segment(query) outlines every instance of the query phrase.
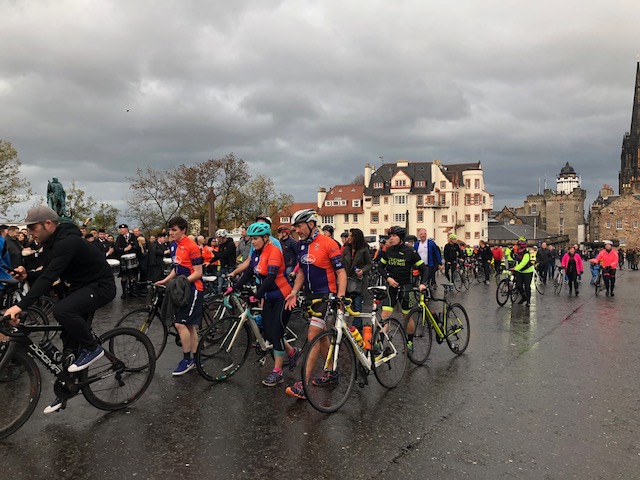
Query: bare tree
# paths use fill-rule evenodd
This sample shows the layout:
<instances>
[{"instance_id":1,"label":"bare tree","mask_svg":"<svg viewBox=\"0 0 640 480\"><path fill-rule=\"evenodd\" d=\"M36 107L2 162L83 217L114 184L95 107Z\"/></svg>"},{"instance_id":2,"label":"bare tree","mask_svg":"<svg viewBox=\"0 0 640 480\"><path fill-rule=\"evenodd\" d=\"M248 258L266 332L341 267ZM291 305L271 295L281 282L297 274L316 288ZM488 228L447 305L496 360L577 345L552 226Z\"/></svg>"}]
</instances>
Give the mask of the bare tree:
<instances>
[{"instance_id":1,"label":"bare tree","mask_svg":"<svg viewBox=\"0 0 640 480\"><path fill-rule=\"evenodd\" d=\"M142 229L146 231L166 226L169 220L180 213L184 202L183 191L178 188L183 182L178 176L177 170L159 171L147 166L145 170L137 168L136 176L127 178L130 182L130 190L132 195L127 201L128 210L127 215L138 222Z\"/></svg>"},{"instance_id":2,"label":"bare tree","mask_svg":"<svg viewBox=\"0 0 640 480\"><path fill-rule=\"evenodd\" d=\"M17 152L10 142L4 140L0 140L0 215L6 215L9 209L14 205L28 200L32 194L30 183L26 178L20 176L20 168L21 164Z\"/></svg>"}]
</instances>

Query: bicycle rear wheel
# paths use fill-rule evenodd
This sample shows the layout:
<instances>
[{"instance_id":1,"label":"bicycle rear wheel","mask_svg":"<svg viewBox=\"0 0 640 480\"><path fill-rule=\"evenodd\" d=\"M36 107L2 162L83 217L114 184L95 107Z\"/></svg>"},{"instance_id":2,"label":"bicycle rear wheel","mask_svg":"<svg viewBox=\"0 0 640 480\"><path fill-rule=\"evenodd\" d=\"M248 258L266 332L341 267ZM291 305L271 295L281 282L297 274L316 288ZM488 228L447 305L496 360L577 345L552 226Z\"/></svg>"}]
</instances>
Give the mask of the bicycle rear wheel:
<instances>
[{"instance_id":1,"label":"bicycle rear wheel","mask_svg":"<svg viewBox=\"0 0 640 480\"><path fill-rule=\"evenodd\" d=\"M499 306L504 306L510 297L509 284L509 279L504 277L498 284L496 292L496 299Z\"/></svg>"},{"instance_id":2,"label":"bicycle rear wheel","mask_svg":"<svg viewBox=\"0 0 640 480\"><path fill-rule=\"evenodd\" d=\"M412 348L408 348L408 357L411 362L418 365L424 364L430 353L432 345L432 331L430 323L430 319L426 316L422 307L415 307L405 316L404 325L405 330L408 340L409 336L409 320L413 317L414 328L415 332L412 339Z\"/></svg>"},{"instance_id":3,"label":"bicycle rear wheel","mask_svg":"<svg viewBox=\"0 0 640 480\"><path fill-rule=\"evenodd\" d=\"M510 280L510 286L509 284L510 293L510 297L512 304L514 304L518 301L521 294L520 290L517 288L514 280Z\"/></svg>"},{"instance_id":4,"label":"bicycle rear wheel","mask_svg":"<svg viewBox=\"0 0 640 480\"><path fill-rule=\"evenodd\" d=\"M155 352L151 341L145 334L134 328L120 327L109 331L99 337L99 342L105 351L105 355L80 373L80 382L90 382L82 387L82 393L89 403L99 409L111 411L125 408L141 397L151 383L155 372L156 360Z\"/></svg>"},{"instance_id":5,"label":"bicycle rear wheel","mask_svg":"<svg viewBox=\"0 0 640 480\"><path fill-rule=\"evenodd\" d=\"M247 322L239 329L237 328L240 321L240 317L227 316L214 323L201 335L195 357L196 367L201 376L209 381L220 381L225 380L233 375L242 367L248 356L252 337Z\"/></svg>"},{"instance_id":6,"label":"bicycle rear wheel","mask_svg":"<svg viewBox=\"0 0 640 480\"><path fill-rule=\"evenodd\" d=\"M27 326L38 326L49 325L49 321L47 315L39 307L31 306L21 313L20 319L21 323ZM34 343L39 344L54 337L56 332L33 332L30 336L30 338Z\"/></svg>"},{"instance_id":7,"label":"bicycle rear wheel","mask_svg":"<svg viewBox=\"0 0 640 480\"><path fill-rule=\"evenodd\" d=\"M461 304L451 304L447 310L445 330L446 328L445 336L447 343L451 351L458 355L462 354L468 346L470 338L470 324L467 312Z\"/></svg>"},{"instance_id":8,"label":"bicycle rear wheel","mask_svg":"<svg viewBox=\"0 0 640 480\"><path fill-rule=\"evenodd\" d=\"M461 276L462 286L463 287L467 290L469 290L470 283L470 279L468 274L466 271L462 271L460 275Z\"/></svg>"},{"instance_id":9,"label":"bicycle rear wheel","mask_svg":"<svg viewBox=\"0 0 640 480\"><path fill-rule=\"evenodd\" d=\"M373 371L379 383L387 388L394 388L399 384L405 374L407 363L407 342L405 332L398 320L394 318L390 318L381 320L382 330L378 330L374 335L372 346L372 351L375 361L373 365Z\"/></svg>"},{"instance_id":10,"label":"bicycle rear wheel","mask_svg":"<svg viewBox=\"0 0 640 480\"><path fill-rule=\"evenodd\" d=\"M24 351L10 343L0 363L0 439L5 438L17 431L30 417L37 405L41 391L41 377L40 372L34 360Z\"/></svg>"},{"instance_id":11,"label":"bicycle rear wheel","mask_svg":"<svg viewBox=\"0 0 640 480\"><path fill-rule=\"evenodd\" d=\"M319 411L326 413L335 412L345 404L351 392L356 381L356 360L353 348L348 339L343 337L338 345L337 340L337 333L333 331L326 331L315 337L304 354L302 365L302 381L305 394L312 406ZM337 356L336 368L334 370L334 356Z\"/></svg>"},{"instance_id":12,"label":"bicycle rear wheel","mask_svg":"<svg viewBox=\"0 0 640 480\"><path fill-rule=\"evenodd\" d=\"M599 274L596 280L595 285L595 295L598 296L603 287L603 280L601 275Z\"/></svg>"},{"instance_id":13,"label":"bicycle rear wheel","mask_svg":"<svg viewBox=\"0 0 640 480\"><path fill-rule=\"evenodd\" d=\"M133 328L140 331L149 338L154 348L156 359L160 357L164 350L167 342L168 334L168 328L161 319L158 314L153 312L149 307L144 307L130 312L118 321L115 328L122 327L126 327Z\"/></svg>"},{"instance_id":14,"label":"bicycle rear wheel","mask_svg":"<svg viewBox=\"0 0 640 480\"><path fill-rule=\"evenodd\" d=\"M458 269L456 269L452 274L452 282L454 286L457 291L461 291L463 285L463 281L460 273Z\"/></svg>"}]
</instances>

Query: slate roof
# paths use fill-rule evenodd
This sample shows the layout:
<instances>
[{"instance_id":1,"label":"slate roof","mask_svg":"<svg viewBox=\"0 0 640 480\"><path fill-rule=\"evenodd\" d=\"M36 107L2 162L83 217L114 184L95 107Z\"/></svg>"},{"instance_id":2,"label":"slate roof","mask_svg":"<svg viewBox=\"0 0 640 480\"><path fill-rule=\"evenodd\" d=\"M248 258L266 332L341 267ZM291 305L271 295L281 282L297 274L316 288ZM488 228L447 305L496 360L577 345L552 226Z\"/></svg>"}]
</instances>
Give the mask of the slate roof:
<instances>
[{"instance_id":1,"label":"slate roof","mask_svg":"<svg viewBox=\"0 0 640 480\"><path fill-rule=\"evenodd\" d=\"M430 193L434 189L434 184L431 178L431 162L423 162L421 163L410 163L406 166L399 166L396 164L384 164L375 170L372 174L370 182L368 187L364 189L364 194L368 196L375 195L391 194L391 180L399 171L403 171L412 181L410 188L410 193L423 194ZM415 181L425 181L425 187L415 187ZM383 182L383 189L373 188L374 183Z\"/></svg>"}]
</instances>

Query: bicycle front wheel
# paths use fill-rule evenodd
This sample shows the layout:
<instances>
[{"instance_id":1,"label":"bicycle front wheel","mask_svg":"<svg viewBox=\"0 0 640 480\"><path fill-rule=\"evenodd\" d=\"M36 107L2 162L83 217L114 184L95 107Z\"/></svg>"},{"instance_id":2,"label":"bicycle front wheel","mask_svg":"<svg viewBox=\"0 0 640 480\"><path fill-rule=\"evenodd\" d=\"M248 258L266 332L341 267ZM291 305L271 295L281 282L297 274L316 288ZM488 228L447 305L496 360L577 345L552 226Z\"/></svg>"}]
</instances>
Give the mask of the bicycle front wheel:
<instances>
[{"instance_id":1,"label":"bicycle front wheel","mask_svg":"<svg viewBox=\"0 0 640 480\"><path fill-rule=\"evenodd\" d=\"M99 342L105 351L105 355L80 373L80 383L87 383L82 388L83 395L90 404L99 409L111 411L125 408L140 398L150 385L155 372L156 358L153 346L147 335L134 328L120 327L109 331L99 337Z\"/></svg>"},{"instance_id":2,"label":"bicycle front wheel","mask_svg":"<svg viewBox=\"0 0 640 480\"><path fill-rule=\"evenodd\" d=\"M165 348L168 336L168 328L161 319L157 313L152 312L150 308L146 307L132 311L119 320L115 327L126 327L133 328L140 331L149 338L153 346L156 355L156 359L160 357Z\"/></svg>"},{"instance_id":3,"label":"bicycle front wheel","mask_svg":"<svg viewBox=\"0 0 640 480\"><path fill-rule=\"evenodd\" d=\"M235 374L242 366L248 356L252 337L246 322L239 330L240 317L227 316L214 323L200 337L195 357L196 367L201 376L209 381L220 381L225 380Z\"/></svg>"},{"instance_id":4,"label":"bicycle front wheel","mask_svg":"<svg viewBox=\"0 0 640 480\"><path fill-rule=\"evenodd\" d=\"M454 304L448 307L446 318L445 333L447 343L450 349L454 354L459 355L463 353L468 346L470 338L470 324L467 312L461 304Z\"/></svg>"},{"instance_id":5,"label":"bicycle front wheel","mask_svg":"<svg viewBox=\"0 0 640 480\"><path fill-rule=\"evenodd\" d=\"M405 373L408 359L407 355L408 351L405 332L399 321L394 318L389 318L381 321L382 329L377 331L374 335L372 346L372 350L374 357L373 371L379 383L387 388L394 388L399 384Z\"/></svg>"},{"instance_id":6,"label":"bicycle front wheel","mask_svg":"<svg viewBox=\"0 0 640 480\"><path fill-rule=\"evenodd\" d=\"M452 274L452 282L454 286L457 291L461 291L463 285L463 281L460 272L456 269Z\"/></svg>"},{"instance_id":7,"label":"bicycle front wheel","mask_svg":"<svg viewBox=\"0 0 640 480\"><path fill-rule=\"evenodd\" d=\"M356 381L356 360L353 348L348 339L343 336L341 342L337 344L337 333L333 331L326 331L315 337L304 354L302 365L302 381L305 394L312 406L320 412L328 413L335 412L345 404L351 392Z\"/></svg>"},{"instance_id":8,"label":"bicycle front wheel","mask_svg":"<svg viewBox=\"0 0 640 480\"><path fill-rule=\"evenodd\" d=\"M423 308L419 307L414 307L405 318L405 322L404 327L408 340L410 336L410 330L414 331L412 339L408 341L408 357L410 361L416 365L422 365L427 359L430 353L432 345L432 331L429 318Z\"/></svg>"},{"instance_id":9,"label":"bicycle front wheel","mask_svg":"<svg viewBox=\"0 0 640 480\"><path fill-rule=\"evenodd\" d=\"M598 296L603 286L603 281L601 276L599 274L598 276L595 283L595 295Z\"/></svg>"},{"instance_id":10,"label":"bicycle front wheel","mask_svg":"<svg viewBox=\"0 0 640 480\"><path fill-rule=\"evenodd\" d=\"M554 278L554 292L557 296L558 295L560 294L563 286L563 275L556 275Z\"/></svg>"},{"instance_id":11,"label":"bicycle front wheel","mask_svg":"<svg viewBox=\"0 0 640 480\"><path fill-rule=\"evenodd\" d=\"M544 295L546 287L546 284L544 283L539 275L535 275L534 278L535 287L538 293L542 295Z\"/></svg>"},{"instance_id":12,"label":"bicycle front wheel","mask_svg":"<svg viewBox=\"0 0 640 480\"><path fill-rule=\"evenodd\" d=\"M30 417L37 405L41 391L41 375L33 359L10 342L0 364L0 403L1 407L0 422L0 439L5 438L17 431Z\"/></svg>"},{"instance_id":13,"label":"bicycle front wheel","mask_svg":"<svg viewBox=\"0 0 640 480\"><path fill-rule=\"evenodd\" d=\"M509 284L509 280L510 279L506 278L501 280L498 284L496 292L496 299L499 306L504 306L509 298L510 297Z\"/></svg>"}]
</instances>

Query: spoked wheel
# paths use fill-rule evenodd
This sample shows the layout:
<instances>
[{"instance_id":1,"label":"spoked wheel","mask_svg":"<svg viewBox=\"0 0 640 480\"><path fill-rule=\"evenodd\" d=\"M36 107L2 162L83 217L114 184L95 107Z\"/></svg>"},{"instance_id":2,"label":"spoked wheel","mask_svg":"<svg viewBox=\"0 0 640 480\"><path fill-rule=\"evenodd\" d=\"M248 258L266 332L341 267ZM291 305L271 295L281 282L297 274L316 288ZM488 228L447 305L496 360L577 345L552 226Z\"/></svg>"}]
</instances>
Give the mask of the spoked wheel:
<instances>
[{"instance_id":1,"label":"spoked wheel","mask_svg":"<svg viewBox=\"0 0 640 480\"><path fill-rule=\"evenodd\" d=\"M544 295L546 287L546 284L544 283L539 275L535 275L534 278L535 287L538 293L542 295Z\"/></svg>"},{"instance_id":2,"label":"spoked wheel","mask_svg":"<svg viewBox=\"0 0 640 480\"><path fill-rule=\"evenodd\" d=\"M601 275L598 275L598 276L595 283L595 295L598 296L604 285L602 284L604 283Z\"/></svg>"},{"instance_id":3,"label":"spoked wheel","mask_svg":"<svg viewBox=\"0 0 640 480\"><path fill-rule=\"evenodd\" d=\"M521 293L519 289L517 288L514 280L510 280L510 286L509 284L510 292L510 296L512 304L515 304L520 299Z\"/></svg>"},{"instance_id":4,"label":"spoked wheel","mask_svg":"<svg viewBox=\"0 0 640 480\"><path fill-rule=\"evenodd\" d=\"M496 299L499 306L504 306L510 297L509 284L509 279L504 277L498 284L496 292Z\"/></svg>"},{"instance_id":5,"label":"spoked wheel","mask_svg":"<svg viewBox=\"0 0 640 480\"><path fill-rule=\"evenodd\" d=\"M460 274L462 283L462 287L467 290L469 290L470 281L468 273L466 271L462 271Z\"/></svg>"},{"instance_id":6,"label":"spoked wheel","mask_svg":"<svg viewBox=\"0 0 640 480\"><path fill-rule=\"evenodd\" d=\"M49 325L49 321L47 316L40 308L33 306L29 307L21 314L20 319L21 323L27 326L38 326ZM30 336L31 340L36 344L52 339L56 332L33 332Z\"/></svg>"},{"instance_id":7,"label":"spoked wheel","mask_svg":"<svg viewBox=\"0 0 640 480\"><path fill-rule=\"evenodd\" d=\"M225 307L223 300L217 298L210 300L206 301L203 309L203 313L202 322L199 329L199 333L204 331L208 328L213 324L225 316L229 316L231 312Z\"/></svg>"},{"instance_id":8,"label":"spoked wheel","mask_svg":"<svg viewBox=\"0 0 640 480\"><path fill-rule=\"evenodd\" d=\"M104 356L80 373L80 381L89 383L82 387L82 393L90 404L97 408L110 411L125 408L141 397L151 383L155 372L156 360L155 352L152 344L148 337L137 329L132 328L120 327L107 332L98 339L105 352Z\"/></svg>"},{"instance_id":9,"label":"spoked wheel","mask_svg":"<svg viewBox=\"0 0 640 480\"><path fill-rule=\"evenodd\" d=\"M150 308L146 307L132 311L119 320L115 327L126 327L133 328L140 331L149 338L154 348L156 359L160 357L164 350L166 345L168 334L168 328L157 314L152 313Z\"/></svg>"},{"instance_id":10,"label":"spoked wheel","mask_svg":"<svg viewBox=\"0 0 640 480\"><path fill-rule=\"evenodd\" d=\"M305 394L312 406L318 410L325 413L335 412L345 404L351 392L356 381L356 360L353 348L348 339L343 337L338 345L337 340L337 333L333 331L325 331L314 338L305 352L302 365L302 381Z\"/></svg>"},{"instance_id":11,"label":"spoked wheel","mask_svg":"<svg viewBox=\"0 0 640 480\"><path fill-rule=\"evenodd\" d=\"M452 352L458 355L462 354L466 349L469 343L470 337L470 325L467 313L463 306L459 304L454 304L449 307L447 312L445 337L448 345Z\"/></svg>"},{"instance_id":12,"label":"spoked wheel","mask_svg":"<svg viewBox=\"0 0 640 480\"><path fill-rule=\"evenodd\" d=\"M430 353L432 345L432 331L429 319L421 307L414 307L406 316L404 326L408 338L410 329L414 331L412 340L410 345L408 340L408 357L411 362L417 365L424 364Z\"/></svg>"},{"instance_id":13,"label":"spoked wheel","mask_svg":"<svg viewBox=\"0 0 640 480\"><path fill-rule=\"evenodd\" d=\"M37 405L41 391L41 378L39 370L33 359L28 356L25 352L8 343L5 354L0 362L0 403L1 407L0 422L0 439L5 438L17 431L30 417Z\"/></svg>"},{"instance_id":14,"label":"spoked wheel","mask_svg":"<svg viewBox=\"0 0 640 480\"><path fill-rule=\"evenodd\" d=\"M557 296L558 295L560 294L563 286L563 275L555 275L554 278L554 292Z\"/></svg>"},{"instance_id":15,"label":"spoked wheel","mask_svg":"<svg viewBox=\"0 0 640 480\"><path fill-rule=\"evenodd\" d=\"M463 285L463 281L460 273L458 269L456 269L452 274L452 282L454 286L457 291L461 291Z\"/></svg>"},{"instance_id":16,"label":"spoked wheel","mask_svg":"<svg viewBox=\"0 0 640 480\"><path fill-rule=\"evenodd\" d=\"M201 376L209 381L220 381L225 380L233 375L242 367L248 356L252 337L247 322L241 329L237 328L240 321L240 317L227 316L214 323L201 335L195 357L196 366Z\"/></svg>"},{"instance_id":17,"label":"spoked wheel","mask_svg":"<svg viewBox=\"0 0 640 480\"><path fill-rule=\"evenodd\" d=\"M389 318L381 321L382 330L378 330L374 335L372 346L372 352L375 361L373 367L374 373L379 383L387 388L394 388L399 384L405 373L408 359L407 354L407 342L405 332L399 321L394 318Z\"/></svg>"}]
</instances>

